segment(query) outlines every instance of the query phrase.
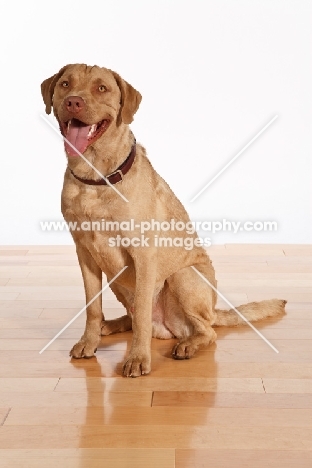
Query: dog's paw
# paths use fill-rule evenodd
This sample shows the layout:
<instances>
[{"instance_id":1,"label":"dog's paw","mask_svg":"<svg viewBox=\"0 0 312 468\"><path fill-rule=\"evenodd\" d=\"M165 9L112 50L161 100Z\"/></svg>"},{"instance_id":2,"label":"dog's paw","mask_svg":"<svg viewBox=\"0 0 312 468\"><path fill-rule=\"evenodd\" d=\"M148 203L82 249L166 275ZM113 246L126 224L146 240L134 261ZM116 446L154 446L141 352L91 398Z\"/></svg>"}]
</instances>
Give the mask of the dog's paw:
<instances>
[{"instance_id":1,"label":"dog's paw","mask_svg":"<svg viewBox=\"0 0 312 468\"><path fill-rule=\"evenodd\" d=\"M123 368L123 375L127 377L138 377L150 373L151 369L151 361L150 356L146 355L132 355L130 354L124 363Z\"/></svg>"},{"instance_id":2,"label":"dog's paw","mask_svg":"<svg viewBox=\"0 0 312 468\"><path fill-rule=\"evenodd\" d=\"M111 334L114 333L113 327L111 326L110 322L113 322L111 321L102 321L101 326L101 334L102 336L106 336Z\"/></svg>"},{"instance_id":3,"label":"dog's paw","mask_svg":"<svg viewBox=\"0 0 312 468\"><path fill-rule=\"evenodd\" d=\"M112 334L123 332L130 330L131 330L132 326L132 322L131 318L127 315L123 316L115 319L103 321L101 323L101 334L102 336L106 336Z\"/></svg>"},{"instance_id":4,"label":"dog's paw","mask_svg":"<svg viewBox=\"0 0 312 468\"><path fill-rule=\"evenodd\" d=\"M98 340L96 342L89 340L86 339L82 337L78 342L74 345L69 354L72 357L76 359L84 358L89 359L87 358L92 358L95 354L97 350Z\"/></svg>"},{"instance_id":5,"label":"dog's paw","mask_svg":"<svg viewBox=\"0 0 312 468\"><path fill-rule=\"evenodd\" d=\"M196 345L192 344L187 340L185 340L175 345L172 350L172 357L177 360L182 360L191 358L195 353L198 347Z\"/></svg>"}]
</instances>

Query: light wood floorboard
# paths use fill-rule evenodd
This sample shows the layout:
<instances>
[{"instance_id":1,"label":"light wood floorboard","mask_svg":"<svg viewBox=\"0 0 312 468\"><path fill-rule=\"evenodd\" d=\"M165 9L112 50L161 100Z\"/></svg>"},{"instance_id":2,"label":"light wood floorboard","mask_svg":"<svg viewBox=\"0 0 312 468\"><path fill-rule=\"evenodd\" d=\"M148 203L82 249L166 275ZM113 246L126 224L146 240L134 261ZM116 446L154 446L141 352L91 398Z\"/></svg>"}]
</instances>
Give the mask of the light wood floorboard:
<instances>
[{"instance_id":1,"label":"light wood floorboard","mask_svg":"<svg viewBox=\"0 0 312 468\"><path fill-rule=\"evenodd\" d=\"M275 468L311 468L312 461L312 245L215 245L208 249L216 270L219 290L236 306L249 301L279 297L288 301L285 316L255 324L256 328L279 350L277 354L247 326L217 329L218 341L188 361L173 361L170 352L176 340L152 340L152 374L138 379L126 379L121 376L122 363L131 343L132 332L103 338L95 358L88 360L71 360L67 352L82 334L85 321L85 312L43 353L38 352L85 306L83 285L74 246L0 246L0 468L55 468L97 468L101 466L147 468L262 468L268 466ZM124 309L108 289L103 296L103 309L108 319L124 315ZM228 308L220 299L217 307Z\"/></svg>"}]
</instances>

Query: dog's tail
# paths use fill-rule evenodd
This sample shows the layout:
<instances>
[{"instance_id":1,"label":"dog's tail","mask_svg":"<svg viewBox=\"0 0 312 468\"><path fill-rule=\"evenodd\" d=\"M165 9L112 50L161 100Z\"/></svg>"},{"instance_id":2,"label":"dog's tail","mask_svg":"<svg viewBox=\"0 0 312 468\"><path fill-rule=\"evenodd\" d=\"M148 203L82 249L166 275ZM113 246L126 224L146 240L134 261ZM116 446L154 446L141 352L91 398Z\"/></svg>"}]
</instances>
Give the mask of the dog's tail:
<instances>
[{"instance_id":1,"label":"dog's tail","mask_svg":"<svg viewBox=\"0 0 312 468\"><path fill-rule=\"evenodd\" d=\"M271 300L264 300L260 302L253 302L243 305L237 307L236 309L244 316L246 320L251 322L258 321L265 318L270 317L274 317L280 315L285 314L285 306L287 302L286 300L273 299ZM213 326L233 326L246 324L243 318L233 309L229 310L225 310L215 309L216 314L215 319Z\"/></svg>"}]
</instances>

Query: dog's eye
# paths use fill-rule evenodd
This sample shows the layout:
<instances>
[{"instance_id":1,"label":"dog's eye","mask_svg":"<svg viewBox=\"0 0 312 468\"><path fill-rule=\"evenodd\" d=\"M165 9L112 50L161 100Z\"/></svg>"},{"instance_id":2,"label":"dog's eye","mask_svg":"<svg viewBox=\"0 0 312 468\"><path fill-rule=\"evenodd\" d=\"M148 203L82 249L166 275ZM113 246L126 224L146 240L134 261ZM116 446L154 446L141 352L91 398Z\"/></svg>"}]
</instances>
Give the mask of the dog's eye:
<instances>
[{"instance_id":1,"label":"dog's eye","mask_svg":"<svg viewBox=\"0 0 312 468\"><path fill-rule=\"evenodd\" d=\"M100 85L98 89L100 92L104 92L108 90L107 89L104 85Z\"/></svg>"},{"instance_id":2,"label":"dog's eye","mask_svg":"<svg viewBox=\"0 0 312 468\"><path fill-rule=\"evenodd\" d=\"M62 87L67 88L69 86L69 82L68 81L64 81L61 83Z\"/></svg>"}]
</instances>

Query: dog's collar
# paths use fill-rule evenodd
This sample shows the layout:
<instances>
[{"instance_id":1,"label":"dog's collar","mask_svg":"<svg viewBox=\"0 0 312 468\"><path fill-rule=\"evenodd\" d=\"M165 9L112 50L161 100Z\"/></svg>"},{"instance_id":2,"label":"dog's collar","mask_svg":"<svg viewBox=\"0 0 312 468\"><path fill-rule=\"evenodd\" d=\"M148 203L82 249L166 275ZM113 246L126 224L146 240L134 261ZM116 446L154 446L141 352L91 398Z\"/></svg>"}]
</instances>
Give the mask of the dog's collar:
<instances>
[{"instance_id":1,"label":"dog's collar","mask_svg":"<svg viewBox=\"0 0 312 468\"><path fill-rule=\"evenodd\" d=\"M78 180L83 183L89 185L108 185L106 181L108 179L109 184L113 185L123 180L123 176L130 170L134 161L136 153L136 139L134 142L130 152L128 156L124 162L112 173L105 177L105 179L101 179L97 180L82 178L74 174L71 168L70 170L71 174Z\"/></svg>"}]
</instances>

